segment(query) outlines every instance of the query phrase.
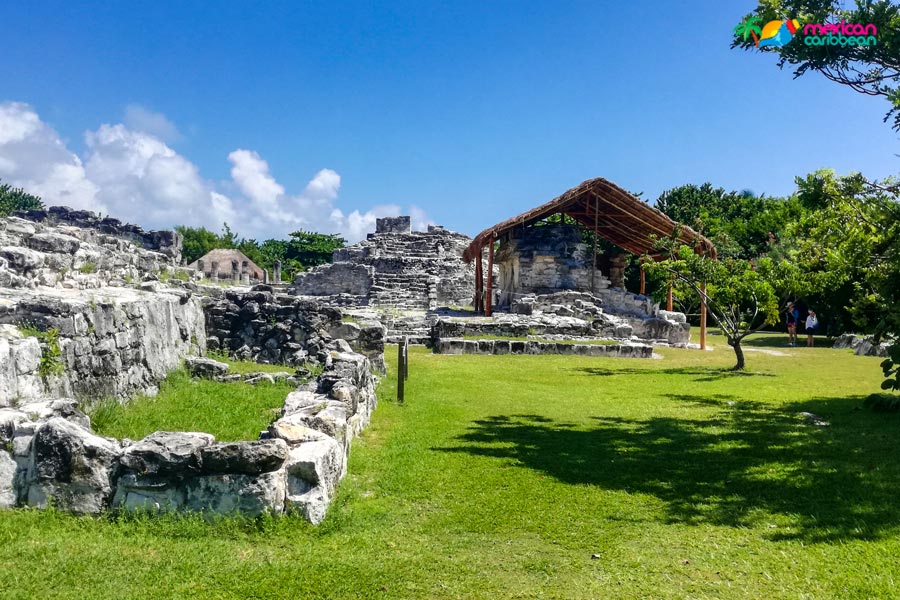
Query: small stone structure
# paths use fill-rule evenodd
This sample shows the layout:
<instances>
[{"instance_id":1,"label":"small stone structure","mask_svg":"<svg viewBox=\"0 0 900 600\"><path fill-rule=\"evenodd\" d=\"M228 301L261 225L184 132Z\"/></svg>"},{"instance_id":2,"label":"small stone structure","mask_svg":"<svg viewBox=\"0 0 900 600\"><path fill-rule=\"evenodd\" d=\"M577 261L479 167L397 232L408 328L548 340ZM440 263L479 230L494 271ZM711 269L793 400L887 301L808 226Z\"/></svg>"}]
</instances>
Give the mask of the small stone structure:
<instances>
[{"instance_id":1,"label":"small stone structure","mask_svg":"<svg viewBox=\"0 0 900 600\"><path fill-rule=\"evenodd\" d=\"M513 229L502 236L494 259L499 268L498 289L500 293L496 307L510 307L514 301L526 295L546 294L564 290L572 290L582 292L594 292L610 287L610 280L602 274L595 264L592 253L592 247L583 241L581 228L576 225L547 224Z\"/></svg>"},{"instance_id":2,"label":"small stone structure","mask_svg":"<svg viewBox=\"0 0 900 600\"><path fill-rule=\"evenodd\" d=\"M585 344L530 340L471 340L448 338L441 338L434 346L435 353L446 354L517 354L524 355L555 354L597 357L635 358L651 358L653 347L645 344Z\"/></svg>"},{"instance_id":3,"label":"small stone structure","mask_svg":"<svg viewBox=\"0 0 900 600\"><path fill-rule=\"evenodd\" d=\"M195 270L207 279L215 281L224 280L232 280L236 283L244 285L263 283L266 278L266 272L241 252L235 249L214 249L195 261L189 264L187 268Z\"/></svg>"},{"instance_id":4,"label":"small stone structure","mask_svg":"<svg viewBox=\"0 0 900 600\"><path fill-rule=\"evenodd\" d=\"M462 252L471 239L467 236L448 231L438 226L429 226L426 232L410 232L410 217L396 217L377 219L376 232L357 244L334 250L332 264L323 265L297 275L293 287L293 293L304 296L326 297L331 304L345 306L387 306L402 309L427 309L442 305L465 305L471 303L472 294L471 283L474 273L473 267L461 261Z\"/></svg>"}]
</instances>

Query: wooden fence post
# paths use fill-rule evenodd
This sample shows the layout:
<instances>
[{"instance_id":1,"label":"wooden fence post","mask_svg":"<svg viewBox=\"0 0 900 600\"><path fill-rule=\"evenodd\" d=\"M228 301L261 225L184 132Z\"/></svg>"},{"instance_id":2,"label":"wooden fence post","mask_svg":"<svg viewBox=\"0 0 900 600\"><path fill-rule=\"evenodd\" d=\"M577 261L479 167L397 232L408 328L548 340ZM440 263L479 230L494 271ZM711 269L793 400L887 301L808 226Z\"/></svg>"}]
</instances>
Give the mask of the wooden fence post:
<instances>
[{"instance_id":1,"label":"wooden fence post","mask_svg":"<svg viewBox=\"0 0 900 600\"><path fill-rule=\"evenodd\" d=\"M408 375L408 337L405 336L403 342L398 343L398 356L397 379L397 399L399 404L404 404L405 386L405 382Z\"/></svg>"}]
</instances>

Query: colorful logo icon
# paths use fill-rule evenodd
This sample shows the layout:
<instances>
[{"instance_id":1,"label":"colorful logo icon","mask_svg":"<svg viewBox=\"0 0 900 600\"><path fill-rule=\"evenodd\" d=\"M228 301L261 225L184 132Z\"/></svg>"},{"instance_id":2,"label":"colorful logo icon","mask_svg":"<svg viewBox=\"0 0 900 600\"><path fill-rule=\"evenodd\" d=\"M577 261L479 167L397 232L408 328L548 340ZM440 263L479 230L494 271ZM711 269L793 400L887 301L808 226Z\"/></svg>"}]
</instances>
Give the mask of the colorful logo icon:
<instances>
[{"instance_id":1,"label":"colorful logo icon","mask_svg":"<svg viewBox=\"0 0 900 600\"><path fill-rule=\"evenodd\" d=\"M782 47L793 39L800 26L799 22L795 19L781 21L777 20L769 21L762 29L759 41L757 47Z\"/></svg>"},{"instance_id":2,"label":"colorful logo icon","mask_svg":"<svg viewBox=\"0 0 900 600\"><path fill-rule=\"evenodd\" d=\"M764 27L760 28L759 23L759 17L751 16L743 21L734 28L734 33L745 40L752 36L756 47L781 47L791 41L799 29L800 25L796 19L786 20L774 20L767 23Z\"/></svg>"}]
</instances>

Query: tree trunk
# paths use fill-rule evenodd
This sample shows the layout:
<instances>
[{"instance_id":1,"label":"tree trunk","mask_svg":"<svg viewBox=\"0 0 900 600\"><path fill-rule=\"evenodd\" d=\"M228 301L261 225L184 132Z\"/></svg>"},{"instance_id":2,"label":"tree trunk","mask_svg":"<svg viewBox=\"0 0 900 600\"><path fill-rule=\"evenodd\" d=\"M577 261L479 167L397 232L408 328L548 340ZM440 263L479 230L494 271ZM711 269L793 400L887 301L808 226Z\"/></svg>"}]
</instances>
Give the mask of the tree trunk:
<instances>
[{"instance_id":1,"label":"tree trunk","mask_svg":"<svg viewBox=\"0 0 900 600\"><path fill-rule=\"evenodd\" d=\"M741 342L739 339L730 341L730 345L731 344L735 352L737 361L735 365L732 370L735 371L742 371L745 367L745 360L743 351L741 347Z\"/></svg>"},{"instance_id":2,"label":"tree trunk","mask_svg":"<svg viewBox=\"0 0 900 600\"><path fill-rule=\"evenodd\" d=\"M751 30L751 34L754 40L755 44L755 45L758 49L759 45L759 39L755 32Z\"/></svg>"}]
</instances>

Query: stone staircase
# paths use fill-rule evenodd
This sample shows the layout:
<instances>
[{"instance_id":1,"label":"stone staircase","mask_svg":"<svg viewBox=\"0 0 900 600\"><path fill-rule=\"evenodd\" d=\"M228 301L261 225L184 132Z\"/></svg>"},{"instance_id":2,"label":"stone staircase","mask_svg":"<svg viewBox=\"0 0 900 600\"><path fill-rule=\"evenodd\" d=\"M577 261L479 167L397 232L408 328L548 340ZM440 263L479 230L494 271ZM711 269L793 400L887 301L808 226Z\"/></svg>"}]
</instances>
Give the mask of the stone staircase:
<instances>
[{"instance_id":1,"label":"stone staircase","mask_svg":"<svg viewBox=\"0 0 900 600\"><path fill-rule=\"evenodd\" d=\"M373 285L370 290L370 304L378 306L391 306L401 309L426 309L433 308L436 301L436 285L426 273L412 271L396 273L384 272L375 272Z\"/></svg>"}]
</instances>

